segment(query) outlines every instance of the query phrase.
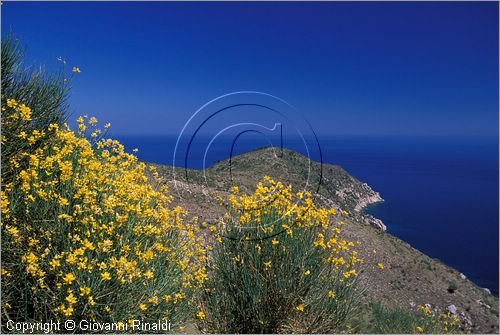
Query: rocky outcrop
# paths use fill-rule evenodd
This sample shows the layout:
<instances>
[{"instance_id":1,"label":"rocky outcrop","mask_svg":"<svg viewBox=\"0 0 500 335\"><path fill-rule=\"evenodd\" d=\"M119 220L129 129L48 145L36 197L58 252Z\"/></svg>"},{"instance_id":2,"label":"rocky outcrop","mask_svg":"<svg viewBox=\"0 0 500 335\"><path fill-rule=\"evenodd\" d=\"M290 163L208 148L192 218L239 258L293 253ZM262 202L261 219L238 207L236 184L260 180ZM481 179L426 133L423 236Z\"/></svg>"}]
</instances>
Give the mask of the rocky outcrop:
<instances>
[{"instance_id":1,"label":"rocky outcrop","mask_svg":"<svg viewBox=\"0 0 500 335\"><path fill-rule=\"evenodd\" d=\"M354 212L355 216L359 218L359 221L376 228L385 231L387 228L383 222L369 214L363 213L363 209L370 205L384 201L378 192L376 192L366 183L361 183L352 177L346 178L346 182L342 185L345 187L340 188L335 191L335 196L339 199L345 201Z\"/></svg>"},{"instance_id":2,"label":"rocky outcrop","mask_svg":"<svg viewBox=\"0 0 500 335\"><path fill-rule=\"evenodd\" d=\"M361 211L369 205L377 203L384 201L378 192L371 191L373 192L373 194L365 197L363 197L359 200L354 209L355 211L359 212Z\"/></svg>"},{"instance_id":3,"label":"rocky outcrop","mask_svg":"<svg viewBox=\"0 0 500 335\"><path fill-rule=\"evenodd\" d=\"M369 225L382 230L382 231L386 231L387 229L386 225L379 219L376 218L371 215L367 214L365 214L363 219L365 224Z\"/></svg>"},{"instance_id":4,"label":"rocky outcrop","mask_svg":"<svg viewBox=\"0 0 500 335\"><path fill-rule=\"evenodd\" d=\"M384 201L378 192L373 191L369 185L365 183L362 184L363 192L359 197L354 208L354 211L360 213L362 222L366 224L374 227L383 231L386 231L387 229L386 225L379 219L371 215L362 212L367 206L378 203Z\"/></svg>"}]
</instances>

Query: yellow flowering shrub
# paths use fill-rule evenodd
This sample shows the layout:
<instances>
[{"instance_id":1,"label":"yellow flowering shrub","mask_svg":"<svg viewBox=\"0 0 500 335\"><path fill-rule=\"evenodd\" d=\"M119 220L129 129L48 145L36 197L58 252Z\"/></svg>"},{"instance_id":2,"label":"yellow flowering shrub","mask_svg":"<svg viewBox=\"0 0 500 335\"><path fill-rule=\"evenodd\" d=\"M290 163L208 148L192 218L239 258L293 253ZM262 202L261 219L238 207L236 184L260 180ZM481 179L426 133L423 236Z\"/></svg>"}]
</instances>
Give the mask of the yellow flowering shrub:
<instances>
[{"instance_id":1,"label":"yellow flowering shrub","mask_svg":"<svg viewBox=\"0 0 500 335\"><path fill-rule=\"evenodd\" d=\"M210 275L199 303L200 312L199 325L205 331L221 333L232 333L321 332L325 333L345 331L348 320L356 308L357 294L355 287L358 265L363 261L357 257L356 242L345 240L341 228L344 223L333 209L327 209L317 206L308 192L293 192L291 187L266 177L258 184L254 193L249 195L240 193L235 186L227 199L221 199L228 209L228 213L218 227L214 226L209 228L215 242L212 260L208 269Z\"/></svg>"},{"instance_id":2,"label":"yellow flowering shrub","mask_svg":"<svg viewBox=\"0 0 500 335\"><path fill-rule=\"evenodd\" d=\"M24 149L11 156L9 162L17 174L8 182L2 181L2 302L3 318L25 321L32 320L82 319L104 321L108 320L123 321L130 319L157 320L165 318L171 320L174 326L187 317L196 315L190 311L194 291L206 280L205 265L206 251L197 232L198 226L189 221L184 208L171 206L171 198L155 170L138 161L134 155L126 153L123 146L115 140L104 139L100 130L95 127L96 119L78 118L78 132L71 131L67 125L52 124L46 129L29 131L29 127L19 131L14 138L6 138L6 144L21 142ZM3 117L2 124L22 120L29 121L29 108L15 101L7 99L2 104L2 112L10 113L10 118Z\"/></svg>"},{"instance_id":3,"label":"yellow flowering shrub","mask_svg":"<svg viewBox=\"0 0 500 335\"><path fill-rule=\"evenodd\" d=\"M447 310L444 310L435 306L434 307L429 304L424 305L418 305L417 322L418 326L415 326L416 333L471 333L471 328L464 315L457 312L453 313Z\"/></svg>"}]
</instances>

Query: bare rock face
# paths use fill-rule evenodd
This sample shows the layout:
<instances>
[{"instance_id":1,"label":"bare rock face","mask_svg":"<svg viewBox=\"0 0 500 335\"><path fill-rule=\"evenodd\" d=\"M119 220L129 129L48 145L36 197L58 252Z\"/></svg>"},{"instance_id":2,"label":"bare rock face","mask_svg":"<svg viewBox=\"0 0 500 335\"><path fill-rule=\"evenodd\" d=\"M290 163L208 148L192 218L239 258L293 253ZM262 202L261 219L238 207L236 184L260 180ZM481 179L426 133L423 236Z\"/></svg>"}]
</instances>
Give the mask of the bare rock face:
<instances>
[{"instance_id":1,"label":"bare rock face","mask_svg":"<svg viewBox=\"0 0 500 335\"><path fill-rule=\"evenodd\" d=\"M448 311L452 314L456 314L457 312L457 308L456 306L452 304L453 305L449 305L447 308Z\"/></svg>"},{"instance_id":2,"label":"bare rock face","mask_svg":"<svg viewBox=\"0 0 500 335\"><path fill-rule=\"evenodd\" d=\"M354 192L357 198L356 204L353 210L361 215L361 220L366 224L386 232L387 227L381 220L369 214L363 213L363 209L372 204L380 203L384 201L378 192L373 191L369 185L365 183L362 183L360 188L361 190L357 192ZM345 190L342 191L345 192Z\"/></svg>"},{"instance_id":3,"label":"bare rock face","mask_svg":"<svg viewBox=\"0 0 500 335\"><path fill-rule=\"evenodd\" d=\"M364 223L366 224L382 230L382 231L386 231L387 229L386 225L379 219L376 218L371 215L367 214L365 215L364 216Z\"/></svg>"},{"instance_id":4,"label":"bare rock face","mask_svg":"<svg viewBox=\"0 0 500 335\"><path fill-rule=\"evenodd\" d=\"M384 201L378 192L374 192L372 195L362 198L359 200L354 209L355 211L359 212L369 205L372 204L378 203ZM373 192L370 187L370 189L369 190Z\"/></svg>"}]
</instances>

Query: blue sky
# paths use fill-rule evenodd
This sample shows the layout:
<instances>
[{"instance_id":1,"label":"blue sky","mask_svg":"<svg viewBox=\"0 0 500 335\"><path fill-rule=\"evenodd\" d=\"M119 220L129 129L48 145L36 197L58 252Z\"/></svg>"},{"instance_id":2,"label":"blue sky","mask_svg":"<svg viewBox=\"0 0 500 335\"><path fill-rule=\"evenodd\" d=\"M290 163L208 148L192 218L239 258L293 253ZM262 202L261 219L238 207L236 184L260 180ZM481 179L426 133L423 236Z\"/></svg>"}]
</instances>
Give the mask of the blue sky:
<instances>
[{"instance_id":1,"label":"blue sky","mask_svg":"<svg viewBox=\"0 0 500 335\"><path fill-rule=\"evenodd\" d=\"M113 134L177 134L192 113L209 100L226 93L241 90L254 90L269 93L284 99L301 111L318 134L498 135L498 2L351 3L160 3L156 2L58 3L3 2L2 7L2 35L11 29L26 47L27 64L46 65L49 70L59 67L56 57L63 56L70 66L79 66L82 71L74 80L70 101L72 115L89 114L112 124Z\"/></svg>"}]
</instances>

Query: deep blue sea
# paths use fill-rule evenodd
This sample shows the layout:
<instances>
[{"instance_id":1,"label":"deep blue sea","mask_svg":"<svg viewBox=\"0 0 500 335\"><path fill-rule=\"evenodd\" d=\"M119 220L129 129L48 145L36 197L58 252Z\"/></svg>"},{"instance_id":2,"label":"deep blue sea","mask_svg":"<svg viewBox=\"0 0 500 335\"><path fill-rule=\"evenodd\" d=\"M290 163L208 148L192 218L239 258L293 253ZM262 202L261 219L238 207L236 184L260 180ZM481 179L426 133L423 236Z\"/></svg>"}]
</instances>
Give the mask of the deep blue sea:
<instances>
[{"instance_id":1,"label":"deep blue sea","mask_svg":"<svg viewBox=\"0 0 500 335\"><path fill-rule=\"evenodd\" d=\"M488 288L498 296L499 267L499 186L498 137L474 137L346 136L318 137L324 162L340 165L351 174L362 181L367 183L384 198L385 202L366 209L386 224L390 233L402 239L421 251L460 271L480 286ZM139 148L138 156L141 160L172 165L176 137L153 137L117 136L127 149ZM218 145L210 147L205 164L209 166L215 162L229 158L230 145ZM236 155L268 144L264 141L241 138L235 148ZM194 143L188 166L193 168L202 168L204 146ZM284 146L304 153L303 146L298 143L284 139ZM184 165L180 160L176 160L177 167ZM312 158L319 161L318 156Z\"/></svg>"}]
</instances>

